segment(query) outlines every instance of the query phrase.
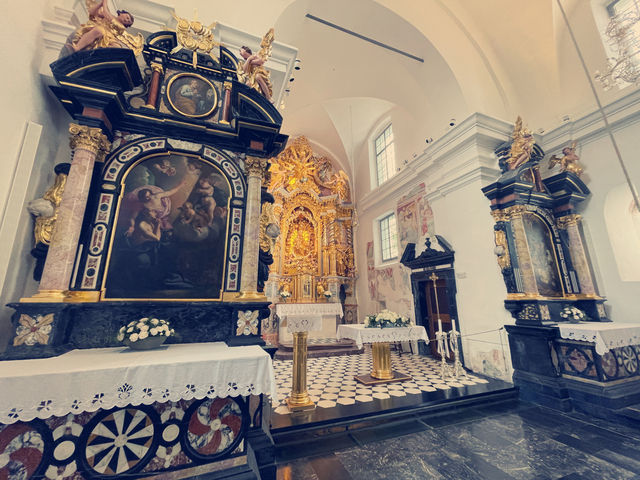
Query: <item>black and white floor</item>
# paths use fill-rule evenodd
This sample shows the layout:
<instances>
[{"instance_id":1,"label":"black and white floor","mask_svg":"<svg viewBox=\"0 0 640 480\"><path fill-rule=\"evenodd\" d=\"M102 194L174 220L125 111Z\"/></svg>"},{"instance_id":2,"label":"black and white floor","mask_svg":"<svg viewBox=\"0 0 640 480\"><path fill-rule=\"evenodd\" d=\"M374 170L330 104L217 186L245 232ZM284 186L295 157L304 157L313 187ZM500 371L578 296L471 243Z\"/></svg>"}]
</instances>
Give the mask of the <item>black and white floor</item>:
<instances>
[{"instance_id":1,"label":"black and white floor","mask_svg":"<svg viewBox=\"0 0 640 480\"><path fill-rule=\"evenodd\" d=\"M338 406L365 404L380 400L418 395L429 392L463 389L467 386L487 384L488 380L469 373L456 379L448 377L443 380L440 375L440 363L431 357L391 352L393 369L412 376L412 381L391 383L375 386L366 386L357 382L353 376L370 373L372 358L369 350L362 354L314 358L308 359L307 369L308 391L312 401L321 409L329 409ZM291 390L292 360L275 360L274 364L278 394L278 403L274 410L277 415L286 415L290 413L284 402Z\"/></svg>"}]
</instances>

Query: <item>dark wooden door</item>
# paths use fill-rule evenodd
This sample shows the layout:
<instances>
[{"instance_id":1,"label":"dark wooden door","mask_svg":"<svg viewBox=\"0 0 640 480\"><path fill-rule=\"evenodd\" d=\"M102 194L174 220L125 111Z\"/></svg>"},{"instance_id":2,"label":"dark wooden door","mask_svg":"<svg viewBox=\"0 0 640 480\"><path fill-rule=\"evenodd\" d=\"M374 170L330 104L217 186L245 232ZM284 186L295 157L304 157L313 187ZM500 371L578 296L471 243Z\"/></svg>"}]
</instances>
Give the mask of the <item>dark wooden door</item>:
<instances>
[{"instance_id":1,"label":"dark wooden door","mask_svg":"<svg viewBox=\"0 0 640 480\"><path fill-rule=\"evenodd\" d=\"M451 318L449 308L449 301L447 292L446 281L443 279L437 279L435 285L435 289L433 281L428 281L425 286L426 290L426 297L427 317L425 322L428 327L428 335L430 339L435 339L435 334L438 330L438 318L440 318L442 325L442 329L447 332L451 330ZM437 351L437 343L431 340L430 345L431 353L437 360L441 358ZM447 359L452 360L451 354Z\"/></svg>"}]
</instances>

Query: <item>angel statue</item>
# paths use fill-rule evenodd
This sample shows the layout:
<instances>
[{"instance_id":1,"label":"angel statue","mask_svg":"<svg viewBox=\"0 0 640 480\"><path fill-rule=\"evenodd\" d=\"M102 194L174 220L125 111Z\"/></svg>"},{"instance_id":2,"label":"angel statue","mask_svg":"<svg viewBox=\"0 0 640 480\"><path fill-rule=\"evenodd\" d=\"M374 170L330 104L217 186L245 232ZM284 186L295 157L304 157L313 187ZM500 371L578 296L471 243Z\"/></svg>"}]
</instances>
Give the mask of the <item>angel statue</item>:
<instances>
[{"instance_id":1,"label":"angel statue","mask_svg":"<svg viewBox=\"0 0 640 480\"><path fill-rule=\"evenodd\" d=\"M529 160L533 152L533 148L535 141L531 131L527 128L523 126L522 119L518 115L512 136L513 142L511 146L510 155L507 161L510 170L514 170Z\"/></svg>"},{"instance_id":2,"label":"angel statue","mask_svg":"<svg viewBox=\"0 0 640 480\"><path fill-rule=\"evenodd\" d=\"M237 73L239 80L248 86L259 91L270 101L273 93L270 78L270 72L263 66L271 55L274 38L274 30L272 27L263 38L260 45L261 49L257 54L253 54L251 49L246 46L242 46L239 52L244 61L238 63Z\"/></svg>"},{"instance_id":3,"label":"angel statue","mask_svg":"<svg viewBox=\"0 0 640 480\"><path fill-rule=\"evenodd\" d=\"M66 46L70 50L74 52L102 48L130 48L137 56L142 50L144 40L141 34L134 36L125 31L135 22L132 14L125 10L118 10L116 17L109 11L105 0L97 2L86 0L89 17L89 21L78 28L72 36Z\"/></svg>"},{"instance_id":4,"label":"angel statue","mask_svg":"<svg viewBox=\"0 0 640 480\"><path fill-rule=\"evenodd\" d=\"M568 171L573 173L578 176L582 174L584 170L579 163L579 156L575 152L577 142L573 141L569 147L564 147L562 150L563 156L558 158L555 154L550 157L549 164L549 169L553 168L556 165L560 165L563 171Z\"/></svg>"}]
</instances>

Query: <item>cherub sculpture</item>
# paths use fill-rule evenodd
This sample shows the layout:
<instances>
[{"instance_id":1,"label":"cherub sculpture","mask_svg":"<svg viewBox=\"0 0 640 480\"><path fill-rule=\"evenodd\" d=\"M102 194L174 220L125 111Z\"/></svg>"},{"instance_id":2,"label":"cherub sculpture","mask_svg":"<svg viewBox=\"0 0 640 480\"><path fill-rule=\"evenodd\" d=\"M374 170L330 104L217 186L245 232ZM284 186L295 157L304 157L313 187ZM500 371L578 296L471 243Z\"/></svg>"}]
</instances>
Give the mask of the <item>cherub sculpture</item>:
<instances>
[{"instance_id":1,"label":"cherub sculpture","mask_svg":"<svg viewBox=\"0 0 640 480\"><path fill-rule=\"evenodd\" d=\"M86 0L89 16L89 21L78 28L74 34L70 43L67 47L74 52L102 48L128 48L133 50L136 55L141 52L144 40L141 34L134 36L125 31L135 22L132 14L125 10L117 10L117 17L110 13L106 4L106 0L95 2L91 0Z\"/></svg>"},{"instance_id":2,"label":"cherub sculpture","mask_svg":"<svg viewBox=\"0 0 640 480\"><path fill-rule=\"evenodd\" d=\"M571 145L562 149L563 156L558 158L555 154L550 157L549 168L550 169L559 164L563 171L571 172L578 176L582 174L584 170L579 163L579 156L575 152L577 141L573 141Z\"/></svg>"},{"instance_id":3,"label":"cherub sculpture","mask_svg":"<svg viewBox=\"0 0 640 480\"><path fill-rule=\"evenodd\" d=\"M263 66L271 55L274 38L274 30L272 27L263 38L260 45L261 49L257 54L253 54L251 48L244 46L241 47L239 52L244 61L239 61L238 66L237 73L239 80L248 86L259 91L270 101L273 93L270 78L270 72Z\"/></svg>"},{"instance_id":4,"label":"cherub sculpture","mask_svg":"<svg viewBox=\"0 0 640 480\"><path fill-rule=\"evenodd\" d=\"M513 170L525 163L530 159L533 152L533 148L535 141L531 131L527 128L523 126L522 119L518 115L512 136L513 140L510 152L510 156L506 163L509 165L509 170Z\"/></svg>"}]
</instances>

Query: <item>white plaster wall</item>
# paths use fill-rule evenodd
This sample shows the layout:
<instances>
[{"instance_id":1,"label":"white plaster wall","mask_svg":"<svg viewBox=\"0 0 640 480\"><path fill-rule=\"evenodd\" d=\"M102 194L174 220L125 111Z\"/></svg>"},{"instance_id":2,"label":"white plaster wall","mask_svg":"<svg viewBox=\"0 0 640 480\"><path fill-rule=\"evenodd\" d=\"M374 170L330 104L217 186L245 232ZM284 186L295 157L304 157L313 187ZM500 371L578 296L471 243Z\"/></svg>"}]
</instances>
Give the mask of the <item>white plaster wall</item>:
<instances>
[{"instance_id":1,"label":"white plaster wall","mask_svg":"<svg viewBox=\"0 0 640 480\"><path fill-rule=\"evenodd\" d=\"M62 159L56 161L68 161L65 131L68 127L68 117L41 79L38 72L43 51L41 13L45 11L47 2L43 0L30 0L27 14L25 3L11 2L3 7L3 15L0 21L0 41L9 47L4 49L3 59L2 92L0 96L0 144L4 146L0 179L0 299L0 351L4 350L9 332L9 320L11 312L4 304L35 292L36 286L30 277L35 263L29 252L32 247L32 218L25 208L26 202L42 194L55 177L53 171L59 147L62 146ZM27 136L28 122L33 122Z\"/></svg>"}]
</instances>

